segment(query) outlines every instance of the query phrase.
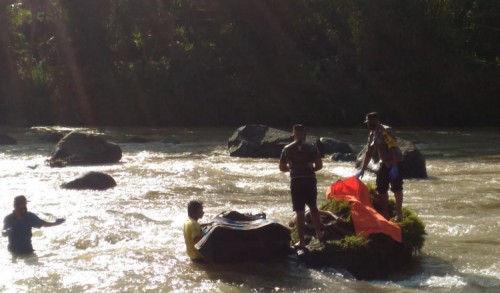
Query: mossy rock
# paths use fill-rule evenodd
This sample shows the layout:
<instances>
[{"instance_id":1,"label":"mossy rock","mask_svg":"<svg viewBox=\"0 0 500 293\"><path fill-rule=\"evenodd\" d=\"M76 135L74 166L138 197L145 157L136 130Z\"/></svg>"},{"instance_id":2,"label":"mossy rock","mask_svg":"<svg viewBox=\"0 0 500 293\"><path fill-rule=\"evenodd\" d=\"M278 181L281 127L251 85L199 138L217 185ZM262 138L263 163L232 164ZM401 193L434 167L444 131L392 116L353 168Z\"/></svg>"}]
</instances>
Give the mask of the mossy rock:
<instances>
[{"instance_id":1,"label":"mossy rock","mask_svg":"<svg viewBox=\"0 0 500 293\"><path fill-rule=\"evenodd\" d=\"M320 210L329 211L340 217L342 226L348 233L341 235L335 231L327 232L322 242L312 238L314 230L306 227L306 238L309 242L305 250L298 256L299 260L312 267L333 267L347 270L355 277L359 279L378 279L387 277L392 274L408 268L414 255L418 254L424 245L426 233L424 224L413 211L407 207L403 207L403 220L397 224L401 227L403 243L398 243L389 236L384 234L373 234L366 237L350 233L349 226L353 228L349 203L336 200L329 200L321 206ZM371 194L374 207L377 207L376 193L372 186L368 185ZM296 229L292 229L292 239L294 243L298 240ZM389 209L392 214L394 207L394 201L391 199Z\"/></svg>"}]
</instances>

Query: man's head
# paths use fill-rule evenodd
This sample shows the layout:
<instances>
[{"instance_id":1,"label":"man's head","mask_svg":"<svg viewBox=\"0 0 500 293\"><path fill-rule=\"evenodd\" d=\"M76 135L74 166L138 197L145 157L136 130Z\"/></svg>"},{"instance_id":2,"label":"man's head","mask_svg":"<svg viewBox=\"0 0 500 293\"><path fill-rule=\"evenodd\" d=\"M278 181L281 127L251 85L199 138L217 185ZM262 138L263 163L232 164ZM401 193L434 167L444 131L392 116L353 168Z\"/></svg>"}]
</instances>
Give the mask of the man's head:
<instances>
[{"instance_id":1,"label":"man's head","mask_svg":"<svg viewBox=\"0 0 500 293\"><path fill-rule=\"evenodd\" d=\"M203 208L203 204L201 201L193 200L188 203L188 208L187 206L188 212L188 216L193 219L197 220L203 217L204 213Z\"/></svg>"},{"instance_id":2,"label":"man's head","mask_svg":"<svg viewBox=\"0 0 500 293\"><path fill-rule=\"evenodd\" d=\"M367 114L364 123L366 123L368 127L370 130L374 130L380 123L379 116L377 112L371 112Z\"/></svg>"},{"instance_id":3,"label":"man's head","mask_svg":"<svg viewBox=\"0 0 500 293\"><path fill-rule=\"evenodd\" d=\"M306 137L306 130L304 126L300 124L297 124L293 126L293 137L297 140L299 140L304 141Z\"/></svg>"},{"instance_id":4,"label":"man's head","mask_svg":"<svg viewBox=\"0 0 500 293\"><path fill-rule=\"evenodd\" d=\"M14 210L19 213L23 215L27 213L27 202L28 202L25 196L23 195L19 195L14 198Z\"/></svg>"}]
</instances>

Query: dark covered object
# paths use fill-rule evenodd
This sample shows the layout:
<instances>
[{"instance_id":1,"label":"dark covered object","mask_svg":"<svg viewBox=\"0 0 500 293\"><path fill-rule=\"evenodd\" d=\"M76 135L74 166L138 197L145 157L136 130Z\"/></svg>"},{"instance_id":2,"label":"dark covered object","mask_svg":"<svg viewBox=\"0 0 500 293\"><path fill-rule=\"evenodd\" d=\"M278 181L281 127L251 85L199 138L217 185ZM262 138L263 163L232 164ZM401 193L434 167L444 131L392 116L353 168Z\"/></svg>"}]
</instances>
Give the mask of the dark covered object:
<instances>
[{"instance_id":1,"label":"dark covered object","mask_svg":"<svg viewBox=\"0 0 500 293\"><path fill-rule=\"evenodd\" d=\"M214 263L231 263L245 261L271 261L285 257L290 251L290 230L286 227L274 221L265 219L265 214L250 215L246 215L233 211L233 212L222 214L215 217L211 226L207 228L207 231L204 236L195 246L208 261Z\"/></svg>"}]
</instances>

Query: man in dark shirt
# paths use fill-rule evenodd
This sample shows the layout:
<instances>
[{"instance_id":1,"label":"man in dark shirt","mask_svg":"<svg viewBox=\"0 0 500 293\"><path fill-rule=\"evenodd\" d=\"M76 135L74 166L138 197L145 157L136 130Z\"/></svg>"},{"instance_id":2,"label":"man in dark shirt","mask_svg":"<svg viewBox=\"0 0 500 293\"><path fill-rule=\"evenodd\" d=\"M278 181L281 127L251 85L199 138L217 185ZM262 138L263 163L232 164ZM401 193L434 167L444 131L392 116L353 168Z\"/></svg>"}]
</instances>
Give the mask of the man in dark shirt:
<instances>
[{"instance_id":1,"label":"man in dark shirt","mask_svg":"<svg viewBox=\"0 0 500 293\"><path fill-rule=\"evenodd\" d=\"M27 200L25 196L21 195L14 198L14 208L13 212L4 218L4 224L2 232L2 236L8 236L9 243L8 245L8 249L11 253L18 254L29 254L34 252L31 241L33 227L38 228L55 226L63 223L66 219L58 219L54 222L47 222L41 219L35 214L27 211Z\"/></svg>"},{"instance_id":2,"label":"man in dark shirt","mask_svg":"<svg viewBox=\"0 0 500 293\"><path fill-rule=\"evenodd\" d=\"M316 235L319 240L323 237L324 233L321 229L321 224L317 204L317 182L315 172L322 169L322 161L321 156L316 146L306 142L306 132L303 125L298 124L293 126L293 133L294 141L286 146L282 151L279 163L279 169L283 172L290 172L290 185L293 209L296 214L296 219L297 231L299 238L299 243L295 245L301 248L305 246L304 234L305 224L305 206L309 206Z\"/></svg>"}]
</instances>

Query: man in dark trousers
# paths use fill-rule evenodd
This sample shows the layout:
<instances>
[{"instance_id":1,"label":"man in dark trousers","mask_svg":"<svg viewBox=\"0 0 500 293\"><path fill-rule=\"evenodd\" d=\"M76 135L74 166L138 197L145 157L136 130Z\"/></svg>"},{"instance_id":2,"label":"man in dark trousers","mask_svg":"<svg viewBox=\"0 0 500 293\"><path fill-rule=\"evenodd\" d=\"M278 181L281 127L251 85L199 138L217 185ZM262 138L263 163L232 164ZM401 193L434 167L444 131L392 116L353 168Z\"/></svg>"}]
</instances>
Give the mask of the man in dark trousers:
<instances>
[{"instance_id":1,"label":"man in dark trousers","mask_svg":"<svg viewBox=\"0 0 500 293\"><path fill-rule=\"evenodd\" d=\"M297 247L305 247L304 233L305 225L305 205L309 207L317 239L322 239L324 233L321 229L321 224L317 204L317 182L315 172L322 169L322 161L321 156L316 146L306 142L306 131L303 125L298 124L293 126L293 135L294 141L286 146L282 151L279 163L279 169L283 172L290 172L290 185L293 209L296 214L296 221L297 231L299 238L299 243L296 244Z\"/></svg>"},{"instance_id":2,"label":"man in dark trousers","mask_svg":"<svg viewBox=\"0 0 500 293\"><path fill-rule=\"evenodd\" d=\"M377 112L372 112L367 114L364 123L366 123L370 131L367 144L367 151L360 171L355 175L359 179L364 175L364 171L369 163L375 151L378 151L378 155L380 159L380 166L376 174L376 188L379 195L382 208L382 215L389 219L388 206L388 195L389 185L394 193L396 202L396 221L402 221L403 181L400 169L400 163L402 159L402 154L395 137L392 133L390 127L386 126L381 123Z\"/></svg>"},{"instance_id":3,"label":"man in dark trousers","mask_svg":"<svg viewBox=\"0 0 500 293\"><path fill-rule=\"evenodd\" d=\"M30 254L34 252L31 241L32 235L32 228L50 227L62 224L66 219L58 219L54 222L48 222L41 219L34 213L28 212L27 207L27 200L25 196L21 195L14 198L14 208L13 212L4 218L4 224L2 232L2 236L7 236L9 241L8 248L9 251L14 254Z\"/></svg>"}]
</instances>

